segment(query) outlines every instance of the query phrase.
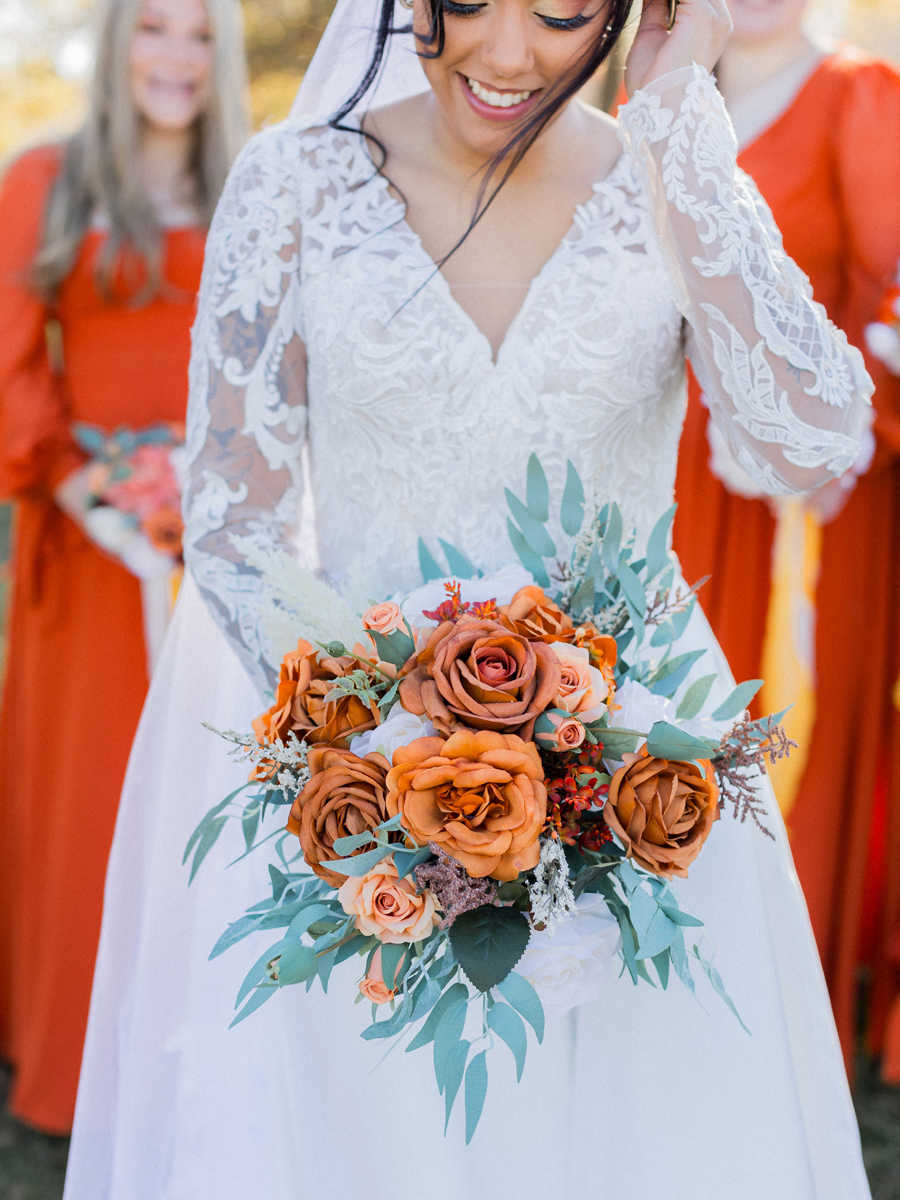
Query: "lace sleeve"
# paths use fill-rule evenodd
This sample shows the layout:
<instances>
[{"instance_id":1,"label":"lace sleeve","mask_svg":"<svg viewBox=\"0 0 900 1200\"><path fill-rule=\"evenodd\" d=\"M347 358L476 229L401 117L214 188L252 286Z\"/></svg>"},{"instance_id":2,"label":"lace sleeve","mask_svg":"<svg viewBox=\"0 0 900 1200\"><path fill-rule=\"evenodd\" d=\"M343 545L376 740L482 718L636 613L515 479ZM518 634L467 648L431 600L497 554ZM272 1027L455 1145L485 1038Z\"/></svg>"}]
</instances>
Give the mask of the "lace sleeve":
<instances>
[{"instance_id":1,"label":"lace sleeve","mask_svg":"<svg viewBox=\"0 0 900 1200\"><path fill-rule=\"evenodd\" d=\"M777 494L812 490L845 471L857 459L861 434L869 419L872 387L860 354L829 321L822 306L813 301L809 281L786 254L769 210L751 180L736 167L737 143L723 103L708 71L696 65L667 75L636 94L620 112L620 131L644 175L660 246L675 286L677 303L687 322L688 354L708 400L713 421L741 468L764 491Z\"/></svg>"},{"instance_id":2,"label":"lace sleeve","mask_svg":"<svg viewBox=\"0 0 900 1200\"><path fill-rule=\"evenodd\" d=\"M210 228L193 341L187 440L189 471L185 494L185 559L213 614L230 639L259 687L267 690L276 674L259 621L259 575L243 559L232 540L235 535L252 536L257 545L290 547L300 511L302 484L301 453L306 431L305 387L306 355L301 324L299 258L300 239L297 137L280 127L253 138L234 165Z\"/></svg>"}]
</instances>

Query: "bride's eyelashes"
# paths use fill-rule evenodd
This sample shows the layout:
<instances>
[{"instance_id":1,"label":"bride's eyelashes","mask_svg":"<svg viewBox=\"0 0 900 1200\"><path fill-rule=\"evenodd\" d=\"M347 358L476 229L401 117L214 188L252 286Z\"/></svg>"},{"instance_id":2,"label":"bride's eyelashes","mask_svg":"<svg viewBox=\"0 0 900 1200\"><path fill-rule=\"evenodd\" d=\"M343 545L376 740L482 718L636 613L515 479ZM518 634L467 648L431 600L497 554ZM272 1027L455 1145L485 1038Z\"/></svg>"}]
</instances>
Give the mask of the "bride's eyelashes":
<instances>
[{"instance_id":1,"label":"bride's eyelashes","mask_svg":"<svg viewBox=\"0 0 900 1200\"><path fill-rule=\"evenodd\" d=\"M592 17L583 13L569 18L561 18L534 13L547 27L555 30L566 31L575 30L583 27L591 21ZM474 17L487 6L484 4L466 4L458 3L453 0L443 0L442 6L445 15L464 17Z\"/></svg>"}]
</instances>

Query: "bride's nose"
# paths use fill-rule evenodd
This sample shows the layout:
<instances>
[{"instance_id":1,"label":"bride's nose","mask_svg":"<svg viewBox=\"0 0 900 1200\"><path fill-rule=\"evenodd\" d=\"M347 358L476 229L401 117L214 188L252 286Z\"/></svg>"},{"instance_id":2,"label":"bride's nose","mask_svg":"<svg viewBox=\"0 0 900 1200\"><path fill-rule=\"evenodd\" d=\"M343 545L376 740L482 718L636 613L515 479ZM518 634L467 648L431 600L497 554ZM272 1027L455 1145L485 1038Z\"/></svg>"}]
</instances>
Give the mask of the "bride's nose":
<instances>
[{"instance_id":1,"label":"bride's nose","mask_svg":"<svg viewBox=\"0 0 900 1200\"><path fill-rule=\"evenodd\" d=\"M481 51L482 61L500 78L512 78L532 68L534 61L529 39L529 24L530 12L518 3L496 4L484 28L485 36Z\"/></svg>"}]
</instances>

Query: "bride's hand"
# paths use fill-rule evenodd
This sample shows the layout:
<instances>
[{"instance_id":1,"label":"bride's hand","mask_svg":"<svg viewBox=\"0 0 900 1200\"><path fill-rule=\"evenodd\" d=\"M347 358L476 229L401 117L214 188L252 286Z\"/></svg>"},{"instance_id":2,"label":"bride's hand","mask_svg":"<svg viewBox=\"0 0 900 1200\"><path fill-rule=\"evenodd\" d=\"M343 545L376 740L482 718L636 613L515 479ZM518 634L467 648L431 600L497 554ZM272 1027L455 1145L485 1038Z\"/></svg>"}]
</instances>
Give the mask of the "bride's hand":
<instances>
[{"instance_id":1,"label":"bride's hand","mask_svg":"<svg viewBox=\"0 0 900 1200\"><path fill-rule=\"evenodd\" d=\"M696 62L710 70L715 66L731 34L732 22L725 0L680 0L677 6L673 28L668 30L668 6L665 0L644 0L639 28L626 62L625 83L629 97L636 91L664 75Z\"/></svg>"}]
</instances>

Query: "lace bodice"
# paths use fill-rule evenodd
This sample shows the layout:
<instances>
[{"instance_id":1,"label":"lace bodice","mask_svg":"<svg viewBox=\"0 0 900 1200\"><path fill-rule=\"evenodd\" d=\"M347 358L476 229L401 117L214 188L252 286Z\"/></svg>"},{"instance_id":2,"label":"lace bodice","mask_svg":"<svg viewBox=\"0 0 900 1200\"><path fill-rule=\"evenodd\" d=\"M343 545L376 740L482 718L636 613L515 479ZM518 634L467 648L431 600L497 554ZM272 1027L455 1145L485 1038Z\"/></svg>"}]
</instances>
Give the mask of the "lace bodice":
<instances>
[{"instance_id":1,"label":"lace bodice","mask_svg":"<svg viewBox=\"0 0 900 1200\"><path fill-rule=\"evenodd\" d=\"M714 420L743 468L771 492L807 491L854 462L871 387L858 354L812 300L806 279L783 251L769 212L753 185L736 167L736 146L728 117L708 73L696 67L670 75L634 97L619 115L624 151L611 172L576 211L570 231L533 282L494 362L489 343L455 301L358 135L290 121L254 137L234 166L211 229L194 339L187 445L192 465L186 500L186 558L209 604L261 686L276 667L259 620L259 578L232 542L236 533L269 544L295 545L305 476L314 500L318 563L332 577L363 566L376 599L419 582L418 536L436 553L443 537L485 570L511 562L503 487L522 490L527 456L537 450L552 485L561 490L569 457L599 502L614 497L641 539L671 502L685 398L684 359L687 352L711 404Z\"/></svg>"}]
</instances>

